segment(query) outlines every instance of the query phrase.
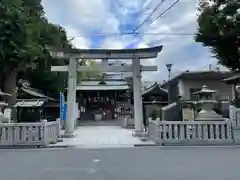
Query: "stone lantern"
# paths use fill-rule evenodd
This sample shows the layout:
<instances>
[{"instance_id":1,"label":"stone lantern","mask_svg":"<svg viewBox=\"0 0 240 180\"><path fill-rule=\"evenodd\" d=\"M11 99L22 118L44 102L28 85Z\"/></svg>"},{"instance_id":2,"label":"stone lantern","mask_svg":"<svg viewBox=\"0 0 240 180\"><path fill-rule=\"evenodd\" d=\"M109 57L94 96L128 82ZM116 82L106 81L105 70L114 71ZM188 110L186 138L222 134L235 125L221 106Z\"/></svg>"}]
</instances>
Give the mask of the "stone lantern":
<instances>
[{"instance_id":1,"label":"stone lantern","mask_svg":"<svg viewBox=\"0 0 240 180\"><path fill-rule=\"evenodd\" d=\"M195 121L221 121L225 120L222 116L216 113L213 109L214 105L218 103L217 102L215 98L215 95L216 91L209 89L208 89L206 85L203 85L201 90L193 94L198 96L198 100L197 104L199 104L201 108L201 110L197 115L195 119Z\"/></svg>"}]
</instances>

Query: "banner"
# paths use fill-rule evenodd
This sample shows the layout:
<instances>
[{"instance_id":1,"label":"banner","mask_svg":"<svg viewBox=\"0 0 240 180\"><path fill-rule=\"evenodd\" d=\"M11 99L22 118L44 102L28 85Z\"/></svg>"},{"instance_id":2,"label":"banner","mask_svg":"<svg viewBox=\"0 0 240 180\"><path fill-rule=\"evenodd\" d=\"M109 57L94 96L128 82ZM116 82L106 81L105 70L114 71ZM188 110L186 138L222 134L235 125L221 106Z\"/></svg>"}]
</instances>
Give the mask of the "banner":
<instances>
[{"instance_id":1,"label":"banner","mask_svg":"<svg viewBox=\"0 0 240 180\"><path fill-rule=\"evenodd\" d=\"M65 121L67 117L66 118L67 114L67 104L65 102L64 104L63 113L62 111L63 115L62 113L63 119L63 121Z\"/></svg>"},{"instance_id":2,"label":"banner","mask_svg":"<svg viewBox=\"0 0 240 180\"><path fill-rule=\"evenodd\" d=\"M64 118L65 114L64 116L65 110L65 101L64 94L60 92L60 120L64 120L67 118Z\"/></svg>"}]
</instances>

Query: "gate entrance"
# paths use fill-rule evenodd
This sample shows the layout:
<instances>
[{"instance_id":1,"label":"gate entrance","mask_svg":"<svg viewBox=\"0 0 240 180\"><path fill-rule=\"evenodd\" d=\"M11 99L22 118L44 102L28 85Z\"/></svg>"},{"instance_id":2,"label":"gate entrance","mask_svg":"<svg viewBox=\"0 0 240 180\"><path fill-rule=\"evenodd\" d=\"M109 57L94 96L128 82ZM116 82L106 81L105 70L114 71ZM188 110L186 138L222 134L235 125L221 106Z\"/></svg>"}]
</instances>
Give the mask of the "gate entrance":
<instances>
[{"instance_id":1,"label":"gate entrance","mask_svg":"<svg viewBox=\"0 0 240 180\"><path fill-rule=\"evenodd\" d=\"M141 136L143 129L143 111L142 106L141 83L141 71L156 71L158 66L141 66L140 59L146 59L155 58L159 55L157 54L162 50L162 46L157 46L157 47L141 49L124 49L120 50L98 49L76 49L54 48L50 49L52 57L57 58L69 59L69 66L52 66L52 71L62 72L60 71L68 72L68 84L67 107L67 117L65 129L65 137L72 137L74 132L74 127L76 119L75 114L76 99L77 75L77 71L82 72L87 72L85 71L94 72L132 72L133 81L134 107L135 131L134 136ZM132 65L116 66L104 65L83 66L77 63L79 59L88 59L92 60L97 59L112 59L123 60L123 59L132 61Z\"/></svg>"}]
</instances>

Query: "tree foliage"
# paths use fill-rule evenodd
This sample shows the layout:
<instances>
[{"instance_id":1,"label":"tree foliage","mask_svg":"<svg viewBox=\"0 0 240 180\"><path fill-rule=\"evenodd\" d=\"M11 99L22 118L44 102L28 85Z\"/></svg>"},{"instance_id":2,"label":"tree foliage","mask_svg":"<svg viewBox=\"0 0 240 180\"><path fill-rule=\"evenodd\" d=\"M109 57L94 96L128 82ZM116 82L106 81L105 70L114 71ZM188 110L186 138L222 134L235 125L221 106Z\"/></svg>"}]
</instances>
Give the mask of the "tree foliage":
<instances>
[{"instance_id":1,"label":"tree foliage","mask_svg":"<svg viewBox=\"0 0 240 180\"><path fill-rule=\"evenodd\" d=\"M102 78L105 78L102 76L105 76L101 73L97 71L95 72L88 71L90 72L78 72L77 79L79 84L82 81L91 79L102 80ZM87 60L83 59L85 60L80 60L79 63L81 66L92 66L96 65L96 61L91 60Z\"/></svg>"},{"instance_id":2,"label":"tree foliage","mask_svg":"<svg viewBox=\"0 0 240 180\"><path fill-rule=\"evenodd\" d=\"M205 46L210 48L211 51L219 61L219 63L233 70L240 70L240 0L200 0L200 4L198 22L199 27L195 39L196 42L200 42Z\"/></svg>"},{"instance_id":3,"label":"tree foliage","mask_svg":"<svg viewBox=\"0 0 240 180\"><path fill-rule=\"evenodd\" d=\"M1 0L0 4L0 68L2 81L1 87L10 94L15 87L16 75L19 74L20 78L25 78L29 80L33 86L51 94L57 93L64 88L64 79L66 79L66 74L54 73L50 72L51 65L55 64L58 65L65 64L64 62L51 58L47 49L46 50L46 45L66 47L71 47L71 44L67 43L66 31L60 26L50 23L45 16L43 8L41 4L41 0ZM7 77L13 72L15 73L12 80Z\"/></svg>"},{"instance_id":4,"label":"tree foliage","mask_svg":"<svg viewBox=\"0 0 240 180\"><path fill-rule=\"evenodd\" d=\"M11 69L18 68L19 63L18 59L24 59L25 53L26 53L27 31L25 31L26 23L25 24L24 8L23 8L21 0L11 1L12 0L8 1L1 1L0 4L0 50L1 48L0 55L0 69L2 73L5 73L10 71Z\"/></svg>"}]
</instances>

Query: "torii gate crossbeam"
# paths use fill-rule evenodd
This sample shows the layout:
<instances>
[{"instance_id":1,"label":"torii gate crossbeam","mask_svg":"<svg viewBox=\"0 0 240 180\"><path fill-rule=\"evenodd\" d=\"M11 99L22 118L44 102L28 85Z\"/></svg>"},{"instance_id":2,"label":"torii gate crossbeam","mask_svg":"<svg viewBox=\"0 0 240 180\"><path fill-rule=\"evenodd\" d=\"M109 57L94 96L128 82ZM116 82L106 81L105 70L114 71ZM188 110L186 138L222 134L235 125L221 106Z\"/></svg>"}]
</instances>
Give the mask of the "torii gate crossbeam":
<instances>
[{"instance_id":1,"label":"torii gate crossbeam","mask_svg":"<svg viewBox=\"0 0 240 180\"><path fill-rule=\"evenodd\" d=\"M132 72L133 70L133 69L132 65L118 66L113 66L99 65L87 66L83 66L77 65L77 72ZM60 72L68 72L68 66L52 66L51 69L51 71ZM157 66L141 66L141 71L157 71Z\"/></svg>"},{"instance_id":2,"label":"torii gate crossbeam","mask_svg":"<svg viewBox=\"0 0 240 180\"><path fill-rule=\"evenodd\" d=\"M124 67L121 66L117 67L101 67L101 70L106 70L110 72L120 71L132 71L133 80L134 100L134 111L135 131L134 135L141 136L143 129L143 112L142 107L141 84L141 71L146 70L154 71L158 69L156 67L140 66L140 59L145 59L156 58L161 51L163 46L158 46L156 47L140 49L124 49L120 50L102 49L75 49L53 48L49 48L52 57L56 58L60 58L69 59L69 63L68 68L64 67L52 67L52 71L68 71L68 82L67 105L67 117L65 129L65 137L72 137L74 132L75 118L74 114L75 109L76 97L76 89L77 71L92 71L88 67L80 66L76 63L78 59L125 59L132 60L132 66Z\"/></svg>"}]
</instances>

